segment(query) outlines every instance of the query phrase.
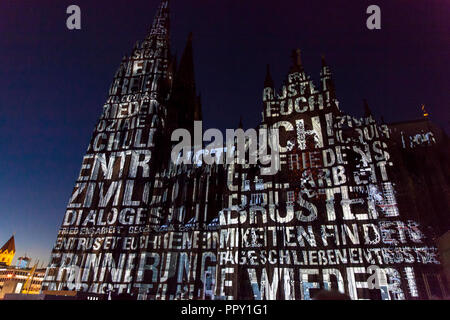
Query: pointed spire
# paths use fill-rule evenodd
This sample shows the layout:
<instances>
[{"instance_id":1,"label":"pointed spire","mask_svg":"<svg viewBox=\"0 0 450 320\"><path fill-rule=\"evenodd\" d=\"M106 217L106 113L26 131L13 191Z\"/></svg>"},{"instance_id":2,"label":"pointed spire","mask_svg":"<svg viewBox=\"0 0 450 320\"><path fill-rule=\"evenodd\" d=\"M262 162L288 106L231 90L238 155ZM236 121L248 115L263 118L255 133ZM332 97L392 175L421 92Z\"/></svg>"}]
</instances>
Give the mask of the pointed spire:
<instances>
[{"instance_id":1,"label":"pointed spire","mask_svg":"<svg viewBox=\"0 0 450 320\"><path fill-rule=\"evenodd\" d=\"M175 126L179 128L185 128L189 130L193 130L193 124L194 120L201 120L202 118L201 101L199 96L197 96L196 91L193 52L193 36L191 31L188 36L185 48L180 59L173 83L171 100L172 99L171 117Z\"/></svg>"},{"instance_id":2,"label":"pointed spire","mask_svg":"<svg viewBox=\"0 0 450 320\"><path fill-rule=\"evenodd\" d=\"M325 55L323 54L322 53L321 58L322 67L326 67L327 65L325 58Z\"/></svg>"},{"instance_id":3,"label":"pointed spire","mask_svg":"<svg viewBox=\"0 0 450 320\"><path fill-rule=\"evenodd\" d=\"M201 121L202 119L202 111L201 98L201 94L199 93L198 97L197 95L197 100L195 105L194 116L194 120Z\"/></svg>"},{"instance_id":4,"label":"pointed spire","mask_svg":"<svg viewBox=\"0 0 450 320\"><path fill-rule=\"evenodd\" d=\"M169 0L162 0L158 8L155 16L153 22L150 32L146 39L147 44L149 44L158 47L162 44L165 46L169 46L169 28L170 24L169 11Z\"/></svg>"},{"instance_id":5,"label":"pointed spire","mask_svg":"<svg viewBox=\"0 0 450 320\"><path fill-rule=\"evenodd\" d=\"M192 41L193 37L192 32L190 32L187 40L186 45L180 60L177 75L177 80L183 82L183 84L195 89L195 78L194 71L193 52L193 48Z\"/></svg>"},{"instance_id":6,"label":"pointed spire","mask_svg":"<svg viewBox=\"0 0 450 320\"><path fill-rule=\"evenodd\" d=\"M270 73L270 68L269 64L267 64L266 75L264 83L264 87L269 87L273 88L274 87L274 83Z\"/></svg>"},{"instance_id":7,"label":"pointed spire","mask_svg":"<svg viewBox=\"0 0 450 320\"><path fill-rule=\"evenodd\" d=\"M0 252L3 252L8 251L9 253L14 252L15 252L15 244L14 233L9 240L4 244L0 250Z\"/></svg>"},{"instance_id":8,"label":"pointed spire","mask_svg":"<svg viewBox=\"0 0 450 320\"><path fill-rule=\"evenodd\" d=\"M295 65L300 67L301 65L302 67L301 52L301 48L300 50L299 48L294 51L294 56L295 58L294 63Z\"/></svg>"},{"instance_id":9,"label":"pointed spire","mask_svg":"<svg viewBox=\"0 0 450 320\"><path fill-rule=\"evenodd\" d=\"M363 99L364 109L364 117L368 117L373 116L371 111L369 107L366 99Z\"/></svg>"},{"instance_id":10,"label":"pointed spire","mask_svg":"<svg viewBox=\"0 0 450 320\"><path fill-rule=\"evenodd\" d=\"M243 129L243 125L242 116L241 114L238 126L239 129Z\"/></svg>"},{"instance_id":11,"label":"pointed spire","mask_svg":"<svg viewBox=\"0 0 450 320\"><path fill-rule=\"evenodd\" d=\"M381 124L386 124L384 117L385 116L381 116Z\"/></svg>"},{"instance_id":12,"label":"pointed spire","mask_svg":"<svg viewBox=\"0 0 450 320\"><path fill-rule=\"evenodd\" d=\"M301 49L298 48L298 49L293 50L292 55L292 63L291 72L300 71L303 69L301 55Z\"/></svg>"}]
</instances>

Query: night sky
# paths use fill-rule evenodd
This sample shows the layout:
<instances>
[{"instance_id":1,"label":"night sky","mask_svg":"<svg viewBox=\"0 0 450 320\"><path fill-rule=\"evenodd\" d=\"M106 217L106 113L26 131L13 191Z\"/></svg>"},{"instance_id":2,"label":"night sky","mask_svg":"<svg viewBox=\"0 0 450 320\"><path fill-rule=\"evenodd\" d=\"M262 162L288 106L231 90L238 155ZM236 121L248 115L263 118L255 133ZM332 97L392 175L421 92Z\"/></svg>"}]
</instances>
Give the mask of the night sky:
<instances>
[{"instance_id":1,"label":"night sky","mask_svg":"<svg viewBox=\"0 0 450 320\"><path fill-rule=\"evenodd\" d=\"M318 84L321 53L325 55L333 73L341 109L356 116L363 115L362 99L366 98L376 118L383 115L386 121L413 120L421 117L420 105L424 103L433 120L449 132L450 70L450 2L427 0L352 1L270 0L171 0L171 26L172 52L181 55L189 32L193 31L195 70L198 89L202 94L204 128L235 128L242 114L244 127L253 127L259 122L262 109L262 87L268 62L277 87L282 83L291 63L291 50L301 48L304 68ZM100 114L113 76L124 54L129 54L136 40L142 40L150 28L159 0L107 1L95 0L48 1L0 0L0 7L0 239L1 245L16 231L16 258L26 253L34 259L47 262L95 124ZM72 32L66 28L66 9L71 3L81 6L82 30ZM366 25L366 7L374 3L381 7L381 30L367 30Z\"/></svg>"}]
</instances>

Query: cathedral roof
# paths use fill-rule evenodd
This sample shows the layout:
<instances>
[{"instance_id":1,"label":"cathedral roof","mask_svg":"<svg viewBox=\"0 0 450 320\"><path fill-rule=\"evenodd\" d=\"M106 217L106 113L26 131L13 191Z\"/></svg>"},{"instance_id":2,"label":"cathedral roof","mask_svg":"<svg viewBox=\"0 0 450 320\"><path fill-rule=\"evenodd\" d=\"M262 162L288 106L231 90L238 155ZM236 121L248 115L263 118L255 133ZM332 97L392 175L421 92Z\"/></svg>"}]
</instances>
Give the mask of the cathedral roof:
<instances>
[{"instance_id":1,"label":"cathedral roof","mask_svg":"<svg viewBox=\"0 0 450 320\"><path fill-rule=\"evenodd\" d=\"M3 246L0 250L0 252L8 251L9 252L15 252L15 245L14 234Z\"/></svg>"}]
</instances>

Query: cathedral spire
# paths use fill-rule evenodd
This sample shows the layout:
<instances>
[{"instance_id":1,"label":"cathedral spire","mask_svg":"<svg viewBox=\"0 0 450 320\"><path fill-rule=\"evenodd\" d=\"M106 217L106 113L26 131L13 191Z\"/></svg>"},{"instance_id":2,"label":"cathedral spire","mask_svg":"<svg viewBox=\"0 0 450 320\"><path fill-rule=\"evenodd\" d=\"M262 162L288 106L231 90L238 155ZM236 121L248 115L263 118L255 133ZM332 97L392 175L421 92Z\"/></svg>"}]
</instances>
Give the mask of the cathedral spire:
<instances>
[{"instance_id":1,"label":"cathedral spire","mask_svg":"<svg viewBox=\"0 0 450 320\"><path fill-rule=\"evenodd\" d=\"M322 68L327 66L326 59L325 61L325 56L323 53L321 56Z\"/></svg>"},{"instance_id":2,"label":"cathedral spire","mask_svg":"<svg viewBox=\"0 0 450 320\"><path fill-rule=\"evenodd\" d=\"M293 55L293 59L294 65L300 67L302 66L301 53L301 49L297 48L298 49L294 50Z\"/></svg>"},{"instance_id":3,"label":"cathedral spire","mask_svg":"<svg viewBox=\"0 0 450 320\"><path fill-rule=\"evenodd\" d=\"M366 99L363 99L364 109L364 117L368 118L369 117L373 116L373 115L369 107Z\"/></svg>"},{"instance_id":4,"label":"cathedral spire","mask_svg":"<svg viewBox=\"0 0 450 320\"><path fill-rule=\"evenodd\" d=\"M144 46L156 47L158 48L165 47L169 47L170 38L170 34L169 32L170 28L169 5L169 0L162 0L158 8L153 21L152 26L144 44Z\"/></svg>"},{"instance_id":5,"label":"cathedral spire","mask_svg":"<svg viewBox=\"0 0 450 320\"><path fill-rule=\"evenodd\" d=\"M295 72L302 71L303 69L301 55L301 49L298 48L294 50L293 49L291 57L292 59L292 63L291 72Z\"/></svg>"},{"instance_id":6,"label":"cathedral spire","mask_svg":"<svg viewBox=\"0 0 450 320\"><path fill-rule=\"evenodd\" d=\"M186 45L180 60L178 69L177 74L177 81L182 82L186 86L190 88L195 92L195 76L194 72L193 51L192 41L193 37L192 32L190 32L187 40Z\"/></svg>"},{"instance_id":7,"label":"cathedral spire","mask_svg":"<svg viewBox=\"0 0 450 320\"><path fill-rule=\"evenodd\" d=\"M269 64L267 64L266 75L264 83L264 87L268 87L272 88L274 87L274 83L270 73L270 68Z\"/></svg>"},{"instance_id":8,"label":"cathedral spire","mask_svg":"<svg viewBox=\"0 0 450 320\"><path fill-rule=\"evenodd\" d=\"M201 98L201 94L199 93L198 97L197 95L197 100L195 105L194 114L194 120L199 121L203 120L202 119L202 109Z\"/></svg>"},{"instance_id":9,"label":"cathedral spire","mask_svg":"<svg viewBox=\"0 0 450 320\"><path fill-rule=\"evenodd\" d=\"M175 126L179 128L185 128L189 130L193 130L193 124L194 120L202 120L201 100L196 91L193 52L193 37L192 33L189 33L185 48L180 59L173 84L172 93L172 105L171 118Z\"/></svg>"}]
</instances>

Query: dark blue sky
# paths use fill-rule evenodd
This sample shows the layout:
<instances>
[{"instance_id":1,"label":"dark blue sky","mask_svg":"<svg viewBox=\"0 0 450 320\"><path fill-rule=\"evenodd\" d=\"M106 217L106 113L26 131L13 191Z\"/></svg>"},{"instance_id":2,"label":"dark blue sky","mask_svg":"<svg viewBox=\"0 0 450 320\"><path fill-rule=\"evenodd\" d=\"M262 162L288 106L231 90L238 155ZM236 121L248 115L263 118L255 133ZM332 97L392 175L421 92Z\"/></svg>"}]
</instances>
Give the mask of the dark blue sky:
<instances>
[{"instance_id":1,"label":"dark blue sky","mask_svg":"<svg viewBox=\"0 0 450 320\"><path fill-rule=\"evenodd\" d=\"M261 0L173 0L171 4L172 36L172 50L181 55L189 31L193 32L197 88L202 92L204 127L235 128L242 114L245 127L253 126L260 120L262 88L266 64L270 62L272 74L277 85L281 83L290 65L291 50L298 47L302 49L303 62L307 71L315 80L319 77L320 55L325 54L334 74L341 109L356 115L362 115L362 99L366 97L375 115L383 115L387 121L415 119L421 116L420 105L425 102L432 119L448 131L449 126L450 76L450 2L429 0L350 1L320 0L265 1ZM34 258L47 261L94 126L99 116L113 75L123 55L129 54L136 40L143 39L149 29L159 0L122 0L118 1L66 0L1 0L0 5L0 233L0 242L5 241L16 231L16 258L26 252ZM66 7L72 4L80 5L82 13L82 31L69 31L66 27ZM366 7L374 3L381 7L382 30L371 31L366 28Z\"/></svg>"}]
</instances>

